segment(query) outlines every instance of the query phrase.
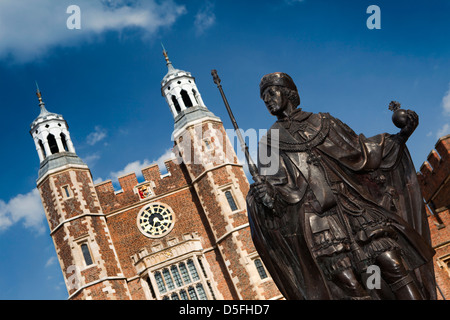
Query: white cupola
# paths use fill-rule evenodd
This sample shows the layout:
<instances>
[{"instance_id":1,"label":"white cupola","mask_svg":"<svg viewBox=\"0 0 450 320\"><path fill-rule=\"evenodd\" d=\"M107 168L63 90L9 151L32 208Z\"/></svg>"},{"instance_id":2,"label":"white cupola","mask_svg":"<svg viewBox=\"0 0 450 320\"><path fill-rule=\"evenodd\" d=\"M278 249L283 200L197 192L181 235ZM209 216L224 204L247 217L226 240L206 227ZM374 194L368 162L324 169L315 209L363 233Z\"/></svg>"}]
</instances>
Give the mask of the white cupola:
<instances>
[{"instance_id":1,"label":"white cupola","mask_svg":"<svg viewBox=\"0 0 450 320\"><path fill-rule=\"evenodd\" d=\"M195 82L195 78L188 72L174 68L168 57L166 50L163 48L163 52L168 70L161 83L161 94L165 97L174 117L184 110L191 107L195 107L199 106L206 107L204 104Z\"/></svg>"},{"instance_id":2,"label":"white cupola","mask_svg":"<svg viewBox=\"0 0 450 320\"><path fill-rule=\"evenodd\" d=\"M86 166L77 156L69 132L67 123L62 115L50 112L46 109L39 88L36 83L37 89L36 94L39 100L40 113L36 119L30 124L30 133L33 138L40 161L40 166L39 177L49 170L62 166L69 163Z\"/></svg>"},{"instance_id":3,"label":"white cupola","mask_svg":"<svg viewBox=\"0 0 450 320\"><path fill-rule=\"evenodd\" d=\"M163 54L165 58L168 71L161 81L161 94L166 100L174 117L175 123L175 131L176 131L188 123L198 119L206 117L218 119L213 113L209 111L203 101L200 93L195 83L195 79L190 72L185 71L174 68L171 61L169 59L167 52L163 46Z\"/></svg>"},{"instance_id":4,"label":"white cupola","mask_svg":"<svg viewBox=\"0 0 450 320\"><path fill-rule=\"evenodd\" d=\"M41 162L50 155L62 152L70 152L75 153L74 147L70 138L70 134L68 130L68 126L62 115L49 112L45 107L40 90L37 86L37 95L39 100L40 112L39 116L32 122L30 133L32 136Z\"/></svg>"}]
</instances>

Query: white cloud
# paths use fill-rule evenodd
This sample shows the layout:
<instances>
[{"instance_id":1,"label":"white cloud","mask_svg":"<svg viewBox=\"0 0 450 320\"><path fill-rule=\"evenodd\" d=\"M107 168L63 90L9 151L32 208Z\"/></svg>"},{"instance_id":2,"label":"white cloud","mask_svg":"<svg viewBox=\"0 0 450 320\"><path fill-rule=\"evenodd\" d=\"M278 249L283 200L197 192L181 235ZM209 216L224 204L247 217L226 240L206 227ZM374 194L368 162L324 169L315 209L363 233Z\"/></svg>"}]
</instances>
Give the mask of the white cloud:
<instances>
[{"instance_id":1,"label":"white cloud","mask_svg":"<svg viewBox=\"0 0 450 320\"><path fill-rule=\"evenodd\" d=\"M442 103L441 103L443 115L446 117L450 116L450 85L449 83L449 88L442 98ZM439 138L446 135L450 133L450 123L446 122L436 133L436 137Z\"/></svg>"},{"instance_id":2,"label":"white cloud","mask_svg":"<svg viewBox=\"0 0 450 320\"><path fill-rule=\"evenodd\" d=\"M59 0L20 0L1 0L0 5L0 58L9 58L17 62L27 62L45 56L49 49L59 46L76 46L108 30L120 31L129 27L143 29L143 36L152 36L161 28L171 26L179 16L187 12L183 5L178 5L172 0L159 1L153 0ZM67 21L71 14L66 12L67 8L74 4L80 7L81 29L68 30Z\"/></svg>"},{"instance_id":3,"label":"white cloud","mask_svg":"<svg viewBox=\"0 0 450 320\"><path fill-rule=\"evenodd\" d=\"M165 173L167 170L165 166L164 161L165 161L169 159L175 158L175 156L172 151L172 149L167 149L164 154L154 161L153 162L153 163L157 163L160 169L161 173Z\"/></svg>"},{"instance_id":4,"label":"white cloud","mask_svg":"<svg viewBox=\"0 0 450 320\"><path fill-rule=\"evenodd\" d=\"M204 6L198 12L195 17L194 24L196 31L197 35L201 35L202 34L215 23L216 17L213 11L214 9L214 4L210 2L206 2Z\"/></svg>"},{"instance_id":5,"label":"white cloud","mask_svg":"<svg viewBox=\"0 0 450 320\"><path fill-rule=\"evenodd\" d=\"M100 177L99 177L95 179L94 179L93 183L96 184L100 183L104 181L105 180Z\"/></svg>"},{"instance_id":6,"label":"white cloud","mask_svg":"<svg viewBox=\"0 0 450 320\"><path fill-rule=\"evenodd\" d=\"M444 96L442 100L442 105L443 111L445 115L450 115L450 83L449 85L449 89Z\"/></svg>"},{"instance_id":7,"label":"white cloud","mask_svg":"<svg viewBox=\"0 0 450 320\"><path fill-rule=\"evenodd\" d=\"M158 164L160 169L161 173L165 173L166 169L165 168L164 161L175 157L171 149L168 149L158 158L156 160L150 161L147 159L140 161L139 160L129 163L121 170L110 173L110 178L113 182L117 181L118 177L134 172L138 178L142 176L141 170L146 167L152 164ZM102 182L96 179L97 183Z\"/></svg>"},{"instance_id":8,"label":"white cloud","mask_svg":"<svg viewBox=\"0 0 450 320\"><path fill-rule=\"evenodd\" d=\"M93 153L95 154L90 154L86 156L82 157L82 159L88 166L88 167L92 168L95 164L100 158L100 155L97 153Z\"/></svg>"},{"instance_id":9,"label":"white cloud","mask_svg":"<svg viewBox=\"0 0 450 320\"><path fill-rule=\"evenodd\" d=\"M121 170L113 172L110 173L110 179L114 181L117 181L118 177L134 172L138 175L136 176L141 176L142 174L140 170L145 167L150 165L152 163L146 159L142 160L144 161L136 161L129 163Z\"/></svg>"},{"instance_id":10,"label":"white cloud","mask_svg":"<svg viewBox=\"0 0 450 320\"><path fill-rule=\"evenodd\" d=\"M51 256L53 257L50 257L47 261L45 265L46 268L55 264L57 260L56 256Z\"/></svg>"},{"instance_id":11,"label":"white cloud","mask_svg":"<svg viewBox=\"0 0 450 320\"><path fill-rule=\"evenodd\" d=\"M448 134L450 134L450 125L449 123L445 123L447 124L444 124L442 128L437 131L436 136L438 138L439 138Z\"/></svg>"},{"instance_id":12,"label":"white cloud","mask_svg":"<svg viewBox=\"0 0 450 320\"><path fill-rule=\"evenodd\" d=\"M93 145L107 137L107 131L99 126L95 126L95 131L90 133L87 137L86 140L89 145Z\"/></svg>"},{"instance_id":13,"label":"white cloud","mask_svg":"<svg viewBox=\"0 0 450 320\"><path fill-rule=\"evenodd\" d=\"M0 230L5 230L22 220L24 228L30 228L34 229L40 233L44 232L45 229L44 224L44 218L45 216L38 189L34 189L26 194L18 194L7 202L0 200Z\"/></svg>"}]
</instances>

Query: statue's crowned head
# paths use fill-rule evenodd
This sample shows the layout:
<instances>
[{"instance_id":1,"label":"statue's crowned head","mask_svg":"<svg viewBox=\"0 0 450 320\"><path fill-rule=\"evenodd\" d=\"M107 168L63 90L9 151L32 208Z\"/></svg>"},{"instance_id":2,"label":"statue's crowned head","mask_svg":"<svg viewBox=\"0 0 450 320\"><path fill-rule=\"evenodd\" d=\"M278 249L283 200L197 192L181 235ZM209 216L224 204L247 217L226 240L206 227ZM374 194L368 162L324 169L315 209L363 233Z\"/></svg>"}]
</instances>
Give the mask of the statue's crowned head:
<instances>
[{"instance_id":1,"label":"statue's crowned head","mask_svg":"<svg viewBox=\"0 0 450 320\"><path fill-rule=\"evenodd\" d=\"M263 99L263 94L265 90L269 87L274 86L278 86L282 88L284 93L292 103L294 107L300 105L300 99L297 88L293 80L288 74L280 72L273 73L267 74L262 77L260 84L260 95Z\"/></svg>"}]
</instances>

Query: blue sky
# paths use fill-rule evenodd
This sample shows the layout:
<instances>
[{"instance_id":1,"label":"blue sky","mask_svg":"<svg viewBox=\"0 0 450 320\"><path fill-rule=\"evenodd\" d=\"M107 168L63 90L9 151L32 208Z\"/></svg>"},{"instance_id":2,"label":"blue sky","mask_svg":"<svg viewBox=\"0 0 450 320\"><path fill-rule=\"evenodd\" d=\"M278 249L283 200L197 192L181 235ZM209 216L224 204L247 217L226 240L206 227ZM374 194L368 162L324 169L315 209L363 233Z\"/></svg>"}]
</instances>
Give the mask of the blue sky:
<instances>
[{"instance_id":1,"label":"blue sky","mask_svg":"<svg viewBox=\"0 0 450 320\"><path fill-rule=\"evenodd\" d=\"M0 5L0 90L2 115L0 119L1 154L0 189L0 299L67 299L67 294L39 197L35 189L39 160L28 127L39 113L34 81L38 81L47 109L63 115L67 122L78 155L89 165L95 182L115 178L120 174L130 172L170 156L173 117L160 92L160 81L167 72L160 43L164 45L175 68L190 71L196 78L197 85L208 108L222 119L226 128L232 128L219 93L210 75L211 69L217 69L224 89L238 123L245 130L267 128L274 122L259 97L259 81L264 74L279 71L290 74L299 88L302 109L315 112L328 112L344 121L357 132L370 136L383 132L396 133L388 106L390 100L397 100L406 108L415 110L420 115L420 124L408 143L417 170L440 136L450 133L450 26L448 1L388 1L380 0L334 1L330 0L228 1L82 0L1 0ZM375 3L381 10L381 29L368 29L366 8ZM78 5L81 10L81 29L67 29L68 5Z\"/></svg>"}]
</instances>

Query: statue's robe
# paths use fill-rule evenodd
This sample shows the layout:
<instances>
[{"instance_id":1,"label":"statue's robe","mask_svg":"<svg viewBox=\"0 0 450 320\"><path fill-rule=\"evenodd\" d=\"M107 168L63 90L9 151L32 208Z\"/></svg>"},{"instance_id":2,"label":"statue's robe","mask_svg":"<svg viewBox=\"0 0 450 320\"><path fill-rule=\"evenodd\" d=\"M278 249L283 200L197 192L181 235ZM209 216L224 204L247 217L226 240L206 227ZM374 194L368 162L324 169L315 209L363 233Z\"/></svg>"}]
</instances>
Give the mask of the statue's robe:
<instances>
[{"instance_id":1,"label":"statue's robe","mask_svg":"<svg viewBox=\"0 0 450 320\"><path fill-rule=\"evenodd\" d=\"M336 195L327 181L324 169L331 170L366 209L380 212L391 221L391 226L399 236L397 241L401 248L408 268L412 270L421 291L426 299L436 299L435 281L432 258L435 253L431 246L430 233L424 205L414 166L404 142L399 135L382 134L369 138L354 133L347 125L327 114L312 114L297 108L284 123L278 120L261 140L259 148L267 148L268 153L278 152L279 166L275 173L266 174L271 164L258 163L260 173L274 188L274 208L270 209L256 201L251 189L247 197L248 213L252 236L255 246L271 276L286 299L341 299L343 295L339 288L326 278L312 252L311 216L325 212L336 205ZM274 139L274 130L279 133L279 142ZM311 163L311 154L319 164Z\"/></svg>"}]
</instances>

